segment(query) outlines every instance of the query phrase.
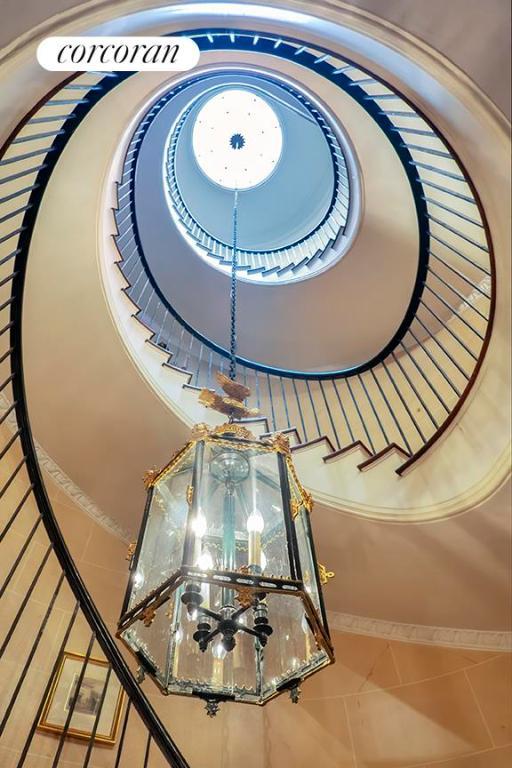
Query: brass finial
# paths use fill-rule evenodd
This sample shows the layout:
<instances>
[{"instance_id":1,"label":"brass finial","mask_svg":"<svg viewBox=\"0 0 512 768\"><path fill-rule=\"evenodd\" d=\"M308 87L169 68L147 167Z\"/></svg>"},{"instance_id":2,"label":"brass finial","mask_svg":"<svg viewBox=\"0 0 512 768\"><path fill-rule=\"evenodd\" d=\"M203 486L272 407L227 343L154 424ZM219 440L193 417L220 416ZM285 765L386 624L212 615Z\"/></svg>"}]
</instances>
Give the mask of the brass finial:
<instances>
[{"instance_id":1,"label":"brass finial","mask_svg":"<svg viewBox=\"0 0 512 768\"><path fill-rule=\"evenodd\" d=\"M154 483L155 480L158 476L160 471L155 468L146 471L143 476L143 480L146 490L150 488Z\"/></svg>"}]
</instances>

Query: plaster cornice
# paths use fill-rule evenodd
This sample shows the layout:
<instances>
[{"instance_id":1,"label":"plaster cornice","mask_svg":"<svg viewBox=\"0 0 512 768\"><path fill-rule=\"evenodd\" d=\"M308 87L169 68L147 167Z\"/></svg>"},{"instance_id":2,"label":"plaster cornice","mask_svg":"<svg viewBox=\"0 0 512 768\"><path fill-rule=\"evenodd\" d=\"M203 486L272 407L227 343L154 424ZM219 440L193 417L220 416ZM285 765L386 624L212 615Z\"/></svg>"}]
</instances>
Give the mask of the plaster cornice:
<instances>
[{"instance_id":1,"label":"plaster cornice","mask_svg":"<svg viewBox=\"0 0 512 768\"><path fill-rule=\"evenodd\" d=\"M328 615L330 629L361 635L367 635L396 641L467 649L472 650L506 652L512 652L512 632L479 630L409 624L330 611Z\"/></svg>"},{"instance_id":2,"label":"plaster cornice","mask_svg":"<svg viewBox=\"0 0 512 768\"><path fill-rule=\"evenodd\" d=\"M69 498L92 519L110 533L126 542L130 540L129 533L99 508L92 499L83 492L48 454L38 442L34 440L35 449L40 467ZM15 412L11 411L7 417L5 422L13 433L17 428L17 422ZM11 404L4 394L0 392L0 414L5 413L9 408Z\"/></svg>"}]
</instances>

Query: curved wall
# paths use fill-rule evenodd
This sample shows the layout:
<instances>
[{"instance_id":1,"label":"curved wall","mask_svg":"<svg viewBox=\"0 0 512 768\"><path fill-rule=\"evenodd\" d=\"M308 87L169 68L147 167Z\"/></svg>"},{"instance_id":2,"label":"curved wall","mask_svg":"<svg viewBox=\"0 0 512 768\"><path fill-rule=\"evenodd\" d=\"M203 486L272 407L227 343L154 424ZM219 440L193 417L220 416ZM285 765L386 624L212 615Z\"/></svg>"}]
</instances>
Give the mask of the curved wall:
<instances>
[{"instance_id":1,"label":"curved wall","mask_svg":"<svg viewBox=\"0 0 512 768\"><path fill-rule=\"evenodd\" d=\"M238 290L239 311L238 334L239 354L266 364L301 370L327 370L348 367L372 358L388 343L401 323L411 297L418 267L418 228L411 190L399 159L382 131L357 103L331 83L293 63L277 61L268 66L265 58L265 69L301 82L330 107L352 141L360 165L364 189L359 229L350 249L326 271L299 283L261 285L239 281ZM154 120L147 142L143 143L137 172L136 211L140 237L154 278L181 317L215 343L226 346L228 329L225 321L229 296L229 275L215 270L194 252L178 231L169 214L166 190L154 182L161 172L162 156L169 128L166 112L172 111L172 101ZM211 66L262 66L259 55L222 52L202 54L202 69ZM120 85L128 92L138 84Z\"/></svg>"},{"instance_id":2,"label":"curved wall","mask_svg":"<svg viewBox=\"0 0 512 768\"><path fill-rule=\"evenodd\" d=\"M510 60L510 24L511 8L508 0L452 0L448 4L443 0L430 0L428 4L403 0L356 0L352 2L335 2L340 14L345 13L353 17L361 13L368 13L415 36L445 56L470 77L497 106L510 118L511 89L510 78L510 66L503 68L503 60ZM0 48L10 45L18 37L40 24L51 26L55 23L54 15L68 12L71 18L85 11L112 5L110 1L92 0L86 3L75 0L24 0L22 15L18 0L3 0L0 36ZM310 3L286 0L278 4L282 7L310 9ZM328 4L316 1L315 6L318 13ZM165 6L165 1L152 0L152 7ZM125 7L137 7L138 2L130 2Z\"/></svg>"}]
</instances>

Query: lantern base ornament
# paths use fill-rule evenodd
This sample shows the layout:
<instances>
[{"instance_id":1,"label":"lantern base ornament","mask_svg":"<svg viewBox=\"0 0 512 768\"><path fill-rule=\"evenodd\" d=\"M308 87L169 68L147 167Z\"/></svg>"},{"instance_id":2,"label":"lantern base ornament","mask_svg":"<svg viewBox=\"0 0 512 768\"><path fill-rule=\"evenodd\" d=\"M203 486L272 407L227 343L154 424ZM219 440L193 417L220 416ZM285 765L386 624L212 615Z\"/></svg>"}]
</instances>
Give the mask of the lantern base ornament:
<instances>
[{"instance_id":1,"label":"lantern base ornament","mask_svg":"<svg viewBox=\"0 0 512 768\"><path fill-rule=\"evenodd\" d=\"M293 702L298 700L300 682L334 660L321 589L321 582L310 525L311 498L297 478L286 437L281 434L258 440L243 424L232 422L216 428L201 424L194 427L190 441L161 469L146 476L147 502L135 549L130 552L130 576L117 634L138 660L141 670L156 683L163 693L193 696L204 699L208 716L214 717L222 700L262 705L287 690ZM234 381L226 387L241 387Z\"/></svg>"},{"instance_id":2,"label":"lantern base ornament","mask_svg":"<svg viewBox=\"0 0 512 768\"><path fill-rule=\"evenodd\" d=\"M215 717L220 707L220 700L212 698L207 698L205 702L205 708L207 716L211 718Z\"/></svg>"}]
</instances>

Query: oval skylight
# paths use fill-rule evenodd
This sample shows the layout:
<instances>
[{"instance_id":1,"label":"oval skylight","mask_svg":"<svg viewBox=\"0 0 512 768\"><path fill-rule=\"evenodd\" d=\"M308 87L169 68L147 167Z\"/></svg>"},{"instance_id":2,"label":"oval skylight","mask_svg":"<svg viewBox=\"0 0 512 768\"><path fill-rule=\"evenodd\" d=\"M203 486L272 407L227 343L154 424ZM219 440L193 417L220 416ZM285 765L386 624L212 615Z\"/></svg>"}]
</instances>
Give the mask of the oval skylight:
<instances>
[{"instance_id":1,"label":"oval skylight","mask_svg":"<svg viewBox=\"0 0 512 768\"><path fill-rule=\"evenodd\" d=\"M261 184L271 176L280 159L283 141L282 130L278 117L267 101L248 90L232 88L224 90L210 98L198 112L193 130L192 143L197 162L203 173L216 184L228 189L246 190Z\"/></svg>"}]
</instances>

